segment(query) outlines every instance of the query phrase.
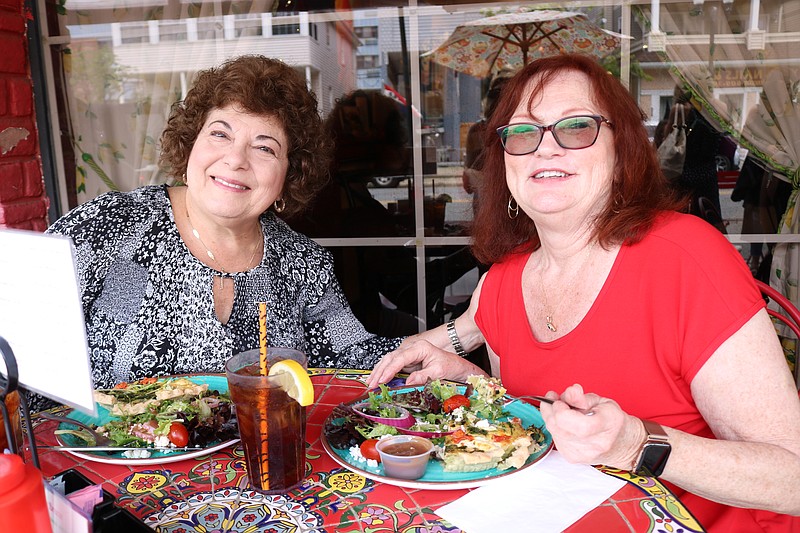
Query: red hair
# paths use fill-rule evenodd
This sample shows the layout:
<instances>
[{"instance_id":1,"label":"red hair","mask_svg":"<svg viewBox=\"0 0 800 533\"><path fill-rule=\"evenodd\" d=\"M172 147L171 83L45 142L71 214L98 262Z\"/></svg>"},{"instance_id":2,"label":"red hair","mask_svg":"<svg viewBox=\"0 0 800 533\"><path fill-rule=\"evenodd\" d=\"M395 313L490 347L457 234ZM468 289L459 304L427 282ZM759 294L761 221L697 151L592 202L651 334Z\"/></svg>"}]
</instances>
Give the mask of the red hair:
<instances>
[{"instance_id":1,"label":"red hair","mask_svg":"<svg viewBox=\"0 0 800 533\"><path fill-rule=\"evenodd\" d=\"M509 218L507 209L510 193L507 185L503 149L495 130L507 124L525 94L531 94L527 103L529 110L545 85L568 71L580 72L588 76L592 98L612 124L616 162L609 201L594 222L594 236L602 246L637 242L646 234L661 211L681 209L684 205L682 199L676 198L660 169L655 151L644 126L644 116L629 91L594 59L583 55L563 54L537 60L529 64L505 85L494 113L488 123L484 149L485 161L480 201L472 230L473 252L477 259L486 264L497 262L512 252L530 252L536 250L540 243L535 224L523 211L514 219Z\"/></svg>"}]
</instances>

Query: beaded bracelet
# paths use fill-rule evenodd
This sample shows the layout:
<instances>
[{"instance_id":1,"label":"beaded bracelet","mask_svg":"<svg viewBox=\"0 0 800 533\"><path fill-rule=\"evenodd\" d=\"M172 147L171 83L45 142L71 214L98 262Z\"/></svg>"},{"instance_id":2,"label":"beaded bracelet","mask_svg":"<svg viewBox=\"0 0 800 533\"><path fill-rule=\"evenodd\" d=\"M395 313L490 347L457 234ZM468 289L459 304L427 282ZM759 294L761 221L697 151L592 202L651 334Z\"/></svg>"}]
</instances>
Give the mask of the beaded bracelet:
<instances>
[{"instance_id":1,"label":"beaded bracelet","mask_svg":"<svg viewBox=\"0 0 800 533\"><path fill-rule=\"evenodd\" d=\"M449 338L452 345L457 355L461 357L465 357L469 354L464 350L456 331L455 326L455 320L450 320L446 325Z\"/></svg>"}]
</instances>

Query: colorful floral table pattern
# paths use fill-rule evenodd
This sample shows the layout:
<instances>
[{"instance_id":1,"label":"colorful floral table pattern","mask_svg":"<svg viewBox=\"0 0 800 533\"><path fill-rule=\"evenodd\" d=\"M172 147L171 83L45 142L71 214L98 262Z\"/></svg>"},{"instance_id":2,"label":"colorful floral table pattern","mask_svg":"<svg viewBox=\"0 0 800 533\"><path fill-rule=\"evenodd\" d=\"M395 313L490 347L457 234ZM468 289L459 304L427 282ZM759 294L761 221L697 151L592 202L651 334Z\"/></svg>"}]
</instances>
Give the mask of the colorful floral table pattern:
<instances>
[{"instance_id":1,"label":"colorful floral table pattern","mask_svg":"<svg viewBox=\"0 0 800 533\"><path fill-rule=\"evenodd\" d=\"M308 414L306 465L306 479L298 488L284 495L263 495L249 489L242 448L238 444L209 455L162 465L134 466L105 464L86 460L56 450L41 450L40 457L42 471L49 477L72 467L101 485L124 507L153 529L165 533L317 533L457 533L463 531L437 516L436 509L465 494L468 490L424 490L403 488L374 481L341 467L326 454L320 441L322 425L334 406L365 394L365 371L325 369L311 369L317 399ZM702 528L674 495L656 479L638 477L624 471L603 469L606 474L622 478L629 483L608 500L572 526L569 532L641 532L680 533L701 532ZM40 444L54 444L53 431L57 423L38 420L36 435Z\"/></svg>"}]
</instances>

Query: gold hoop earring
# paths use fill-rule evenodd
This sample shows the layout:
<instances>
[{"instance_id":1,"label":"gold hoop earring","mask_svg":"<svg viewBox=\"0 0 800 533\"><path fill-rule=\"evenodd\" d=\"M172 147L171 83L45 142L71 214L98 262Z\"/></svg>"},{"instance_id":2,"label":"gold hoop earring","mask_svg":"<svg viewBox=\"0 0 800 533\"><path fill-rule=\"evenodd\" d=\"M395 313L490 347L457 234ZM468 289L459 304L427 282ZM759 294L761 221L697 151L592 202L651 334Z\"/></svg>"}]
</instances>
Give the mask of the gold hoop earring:
<instances>
[{"instance_id":1,"label":"gold hoop earring","mask_svg":"<svg viewBox=\"0 0 800 533\"><path fill-rule=\"evenodd\" d=\"M282 198L277 198L274 203L273 206L276 212L279 213L283 212L285 208L285 200Z\"/></svg>"},{"instance_id":2,"label":"gold hoop earring","mask_svg":"<svg viewBox=\"0 0 800 533\"><path fill-rule=\"evenodd\" d=\"M513 195L510 195L507 207L507 213L510 219L516 219L519 213L519 205L513 197Z\"/></svg>"},{"instance_id":3,"label":"gold hoop earring","mask_svg":"<svg viewBox=\"0 0 800 533\"><path fill-rule=\"evenodd\" d=\"M616 193L613 197L612 202L612 212L615 214L619 214L621 210L620 207L622 204L621 196L617 194Z\"/></svg>"}]
</instances>

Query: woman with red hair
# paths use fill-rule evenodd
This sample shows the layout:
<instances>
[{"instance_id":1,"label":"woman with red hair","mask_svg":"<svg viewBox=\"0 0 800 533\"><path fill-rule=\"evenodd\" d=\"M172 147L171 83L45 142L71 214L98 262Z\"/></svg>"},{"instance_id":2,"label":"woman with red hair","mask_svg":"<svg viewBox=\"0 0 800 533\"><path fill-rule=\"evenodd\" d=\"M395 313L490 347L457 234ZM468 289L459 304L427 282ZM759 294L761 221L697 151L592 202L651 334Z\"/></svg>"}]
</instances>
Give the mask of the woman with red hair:
<instances>
[{"instance_id":1,"label":"woman with red hair","mask_svg":"<svg viewBox=\"0 0 800 533\"><path fill-rule=\"evenodd\" d=\"M475 290L469 311L446 325L408 339L375 367L369 385L385 382L400 370L410 371L409 385L440 377L460 380L481 371L457 356L486 343L493 372L514 396L545 394L556 402L541 406L542 415L560 453L571 462L603 465L659 477L670 486L704 526L713 531L800 531L800 495L795 484L800 477L800 403L780 345L759 292L743 259L720 232L699 218L677 212L684 201L671 195L642 122L643 116L629 92L590 57L561 55L532 62L508 83L488 127L498 133L485 144L485 183L474 227L473 252L479 261L492 265Z\"/></svg>"}]
</instances>

